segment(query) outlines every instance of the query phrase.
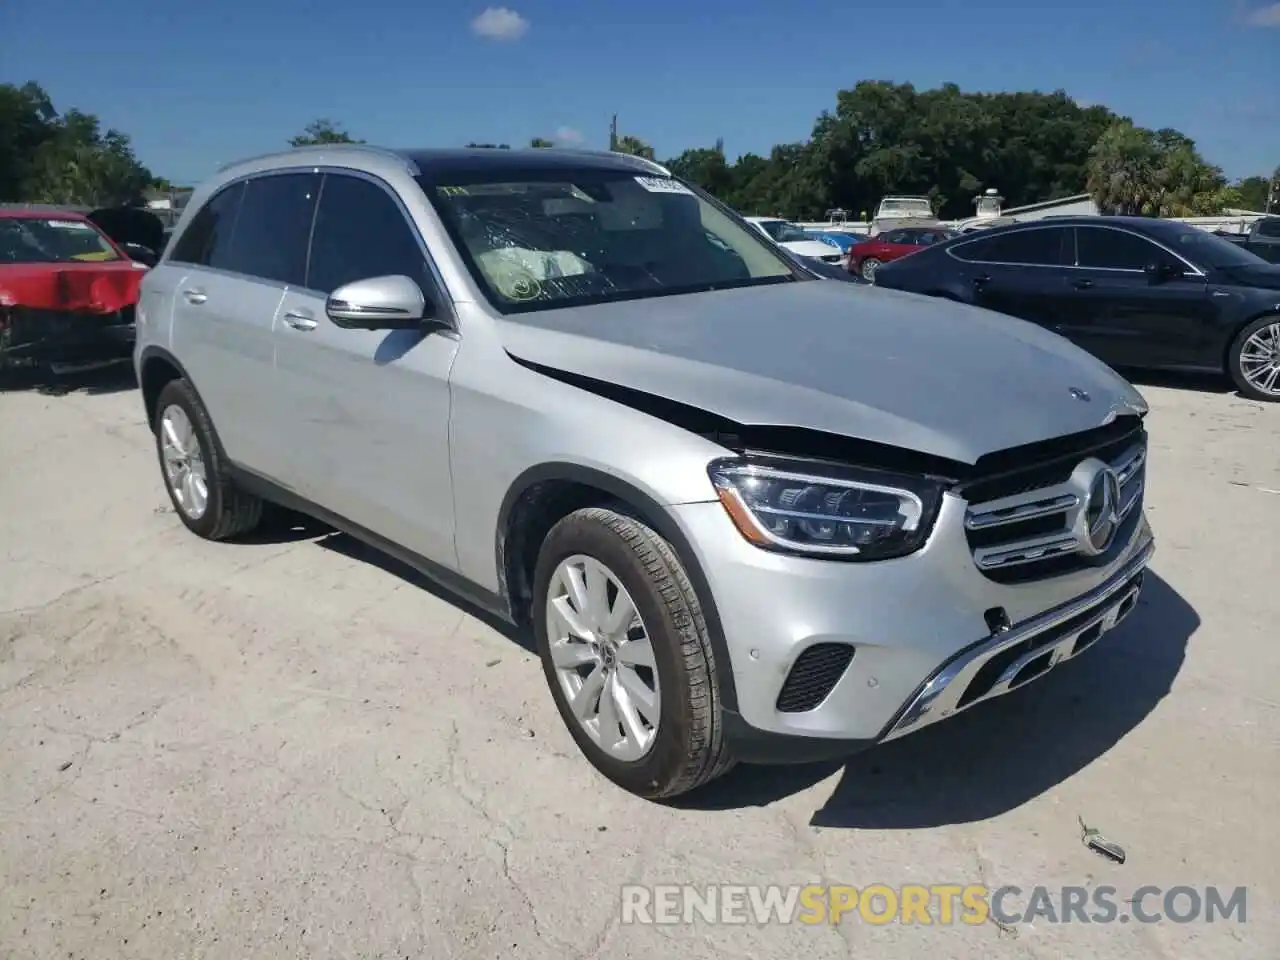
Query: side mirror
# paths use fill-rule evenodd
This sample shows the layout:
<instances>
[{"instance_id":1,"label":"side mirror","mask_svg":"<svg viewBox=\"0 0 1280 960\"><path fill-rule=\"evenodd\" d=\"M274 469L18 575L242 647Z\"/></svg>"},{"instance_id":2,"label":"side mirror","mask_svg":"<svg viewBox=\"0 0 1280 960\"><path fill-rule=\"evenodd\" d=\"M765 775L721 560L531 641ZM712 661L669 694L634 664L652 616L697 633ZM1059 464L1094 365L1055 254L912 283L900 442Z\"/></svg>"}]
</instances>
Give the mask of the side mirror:
<instances>
[{"instance_id":1,"label":"side mirror","mask_svg":"<svg viewBox=\"0 0 1280 960\"><path fill-rule=\"evenodd\" d=\"M1164 263L1150 263L1143 269L1150 284L1160 284L1184 276L1184 269L1168 262Z\"/></svg>"},{"instance_id":2,"label":"side mirror","mask_svg":"<svg viewBox=\"0 0 1280 960\"><path fill-rule=\"evenodd\" d=\"M332 292L326 302L326 315L338 326L351 329L386 330L419 328L429 316L431 307L418 284L407 276L389 275L356 281L342 286Z\"/></svg>"},{"instance_id":3,"label":"side mirror","mask_svg":"<svg viewBox=\"0 0 1280 960\"><path fill-rule=\"evenodd\" d=\"M124 252L129 255L132 259L149 267L155 266L159 259L157 253L149 247L136 243L129 242L121 245Z\"/></svg>"}]
</instances>

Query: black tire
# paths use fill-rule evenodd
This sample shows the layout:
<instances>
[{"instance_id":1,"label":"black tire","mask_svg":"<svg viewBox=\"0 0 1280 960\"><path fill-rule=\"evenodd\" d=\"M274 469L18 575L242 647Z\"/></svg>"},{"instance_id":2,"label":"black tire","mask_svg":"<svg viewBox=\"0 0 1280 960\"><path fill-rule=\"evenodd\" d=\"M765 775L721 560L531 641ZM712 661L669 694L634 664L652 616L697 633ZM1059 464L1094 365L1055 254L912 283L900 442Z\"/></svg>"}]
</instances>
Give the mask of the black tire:
<instances>
[{"instance_id":1,"label":"black tire","mask_svg":"<svg viewBox=\"0 0 1280 960\"><path fill-rule=\"evenodd\" d=\"M1280 323L1280 315L1272 314L1255 319L1245 326L1237 335L1229 348L1227 360L1227 370L1234 384L1241 395L1261 402L1280 402L1280 382L1277 383L1275 392L1268 393L1251 384L1245 377L1242 369L1241 356L1244 347L1249 338L1262 328Z\"/></svg>"},{"instance_id":2,"label":"black tire","mask_svg":"<svg viewBox=\"0 0 1280 960\"><path fill-rule=\"evenodd\" d=\"M645 524L614 510L590 507L567 515L553 527L542 544L534 573L533 619L537 646L548 684L563 721L585 756L608 779L629 792L648 799L670 798L698 788L729 770L734 762L724 741L715 659L699 601L682 565L669 544ZM648 754L629 763L608 755L593 742L573 715L555 673L546 623L547 595L551 579L560 562L575 553L593 557L612 570L629 592L650 634L662 692L657 737Z\"/></svg>"},{"instance_id":3,"label":"black tire","mask_svg":"<svg viewBox=\"0 0 1280 960\"><path fill-rule=\"evenodd\" d=\"M198 396L186 380L176 379L166 384L160 393L152 414L157 453L166 490L177 514L187 528L200 537L214 541L229 539L246 534L258 526L263 514L263 501L239 489L230 476L227 460L208 413ZM160 421L162 412L171 406L177 406L185 412L193 427L205 465L208 490L207 508L199 518L192 518L182 509L165 475Z\"/></svg>"},{"instance_id":4,"label":"black tire","mask_svg":"<svg viewBox=\"0 0 1280 960\"><path fill-rule=\"evenodd\" d=\"M867 257L860 264L859 268L862 278L871 283L875 282L875 275L881 263L880 259L873 257Z\"/></svg>"}]
</instances>

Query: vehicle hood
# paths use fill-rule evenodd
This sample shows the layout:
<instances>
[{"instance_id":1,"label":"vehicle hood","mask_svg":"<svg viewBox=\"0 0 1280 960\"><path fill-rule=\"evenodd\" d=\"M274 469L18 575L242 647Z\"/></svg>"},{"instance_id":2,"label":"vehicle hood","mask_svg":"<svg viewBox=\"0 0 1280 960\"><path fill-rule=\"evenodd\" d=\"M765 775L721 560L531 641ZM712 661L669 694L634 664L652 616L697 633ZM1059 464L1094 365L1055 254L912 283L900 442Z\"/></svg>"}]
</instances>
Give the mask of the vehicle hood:
<instances>
[{"instance_id":1,"label":"vehicle hood","mask_svg":"<svg viewBox=\"0 0 1280 960\"><path fill-rule=\"evenodd\" d=\"M1222 269L1222 273L1228 277L1233 283L1243 286L1271 290L1280 290L1280 264L1271 264L1263 262L1255 265L1237 266Z\"/></svg>"},{"instance_id":2,"label":"vehicle hood","mask_svg":"<svg viewBox=\"0 0 1280 960\"><path fill-rule=\"evenodd\" d=\"M1101 426L1123 412L1145 412L1147 406L1136 390L1104 364L1062 338L1024 322L960 303L850 284L811 281L535 312L501 321L501 339L512 357L541 366L674 400L744 425L801 427L885 444L972 464L983 454ZM1073 396L1073 390L1088 393L1088 401Z\"/></svg>"},{"instance_id":3,"label":"vehicle hood","mask_svg":"<svg viewBox=\"0 0 1280 960\"><path fill-rule=\"evenodd\" d=\"M805 240L803 241L788 241L778 244L799 256L820 258L840 253L837 247L818 240Z\"/></svg>"},{"instance_id":4,"label":"vehicle hood","mask_svg":"<svg viewBox=\"0 0 1280 960\"><path fill-rule=\"evenodd\" d=\"M69 262L0 265L0 306L9 306L103 314L113 313L137 302L141 279L146 270L145 266L128 260L77 263Z\"/></svg>"}]
</instances>

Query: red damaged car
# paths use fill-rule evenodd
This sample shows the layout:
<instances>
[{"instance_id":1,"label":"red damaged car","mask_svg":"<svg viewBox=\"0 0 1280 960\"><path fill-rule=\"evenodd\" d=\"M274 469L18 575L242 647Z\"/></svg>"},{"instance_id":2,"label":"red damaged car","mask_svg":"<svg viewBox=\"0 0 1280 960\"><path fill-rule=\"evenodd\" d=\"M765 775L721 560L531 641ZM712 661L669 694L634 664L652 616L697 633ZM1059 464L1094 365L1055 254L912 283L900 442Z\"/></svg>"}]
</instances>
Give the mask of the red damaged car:
<instances>
[{"instance_id":1,"label":"red damaged car","mask_svg":"<svg viewBox=\"0 0 1280 960\"><path fill-rule=\"evenodd\" d=\"M129 358L134 342L134 316L140 282L148 266L132 257L85 215L59 210L0 207L0 368L19 362L40 365L70 365Z\"/></svg>"},{"instance_id":2,"label":"red damaged car","mask_svg":"<svg viewBox=\"0 0 1280 960\"><path fill-rule=\"evenodd\" d=\"M890 229L876 236L864 240L850 247L846 267L850 273L859 274L866 280L873 282L876 269L882 264L916 252L926 246L939 243L958 235L957 231L935 226L925 227L909 227Z\"/></svg>"}]
</instances>

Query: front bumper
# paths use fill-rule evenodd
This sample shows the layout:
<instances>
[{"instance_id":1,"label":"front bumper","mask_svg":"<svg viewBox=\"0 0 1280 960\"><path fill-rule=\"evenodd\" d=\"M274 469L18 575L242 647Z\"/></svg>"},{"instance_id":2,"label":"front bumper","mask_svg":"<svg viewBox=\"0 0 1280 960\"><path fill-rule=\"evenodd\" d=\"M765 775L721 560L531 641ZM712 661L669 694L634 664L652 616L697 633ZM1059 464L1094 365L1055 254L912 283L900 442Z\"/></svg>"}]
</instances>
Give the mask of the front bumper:
<instances>
[{"instance_id":1,"label":"front bumper","mask_svg":"<svg viewBox=\"0 0 1280 960\"><path fill-rule=\"evenodd\" d=\"M24 361L30 363L85 363L103 360L128 359L132 354L136 338L135 313L133 306L107 315L17 307L0 309L0 362Z\"/></svg>"},{"instance_id":2,"label":"front bumper","mask_svg":"<svg viewBox=\"0 0 1280 960\"><path fill-rule=\"evenodd\" d=\"M726 639L736 695L736 709L727 712L725 727L741 760L796 761L843 754L914 731L1022 685L1087 648L1131 610L1154 545L1145 517L1137 516L1111 563L1037 581L1011 584L995 582L979 572L963 533L964 500L947 494L931 540L920 552L897 560L859 564L783 556L751 546L738 534L719 503L684 504L673 509L707 578ZM779 699L801 654L816 645L848 645L854 652L832 687L812 709L779 710Z\"/></svg>"}]
</instances>

